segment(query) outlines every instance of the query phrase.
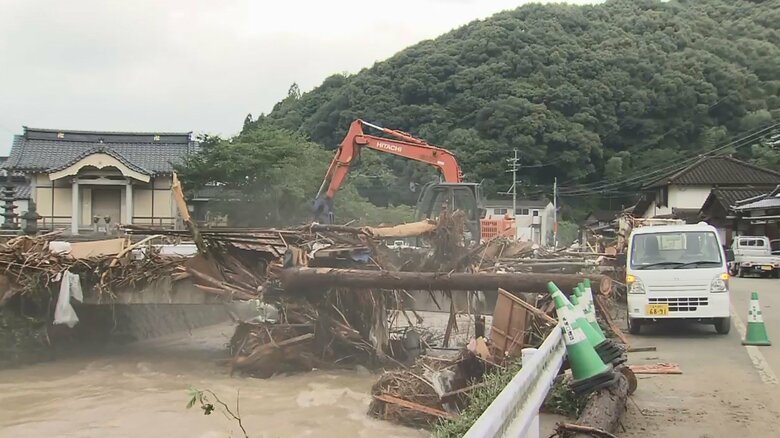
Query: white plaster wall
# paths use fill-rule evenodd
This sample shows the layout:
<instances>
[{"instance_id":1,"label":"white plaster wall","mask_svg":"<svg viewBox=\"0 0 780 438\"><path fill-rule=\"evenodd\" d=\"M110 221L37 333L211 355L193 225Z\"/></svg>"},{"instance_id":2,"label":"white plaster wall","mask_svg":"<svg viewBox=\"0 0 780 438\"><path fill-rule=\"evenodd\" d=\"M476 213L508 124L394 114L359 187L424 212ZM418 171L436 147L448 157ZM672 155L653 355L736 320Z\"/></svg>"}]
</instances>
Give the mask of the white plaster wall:
<instances>
[{"instance_id":1,"label":"white plaster wall","mask_svg":"<svg viewBox=\"0 0 780 438\"><path fill-rule=\"evenodd\" d=\"M712 190L712 186L683 186L673 185L669 187L669 205L675 208L700 209L706 200Z\"/></svg>"}]
</instances>

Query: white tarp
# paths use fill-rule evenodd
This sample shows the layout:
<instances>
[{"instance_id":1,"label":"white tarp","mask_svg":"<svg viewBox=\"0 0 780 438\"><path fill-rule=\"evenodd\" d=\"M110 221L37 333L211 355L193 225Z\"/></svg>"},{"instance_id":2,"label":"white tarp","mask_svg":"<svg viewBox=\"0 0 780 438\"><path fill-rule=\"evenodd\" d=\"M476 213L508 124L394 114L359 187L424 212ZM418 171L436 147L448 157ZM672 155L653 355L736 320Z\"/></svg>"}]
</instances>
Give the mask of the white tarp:
<instances>
[{"instance_id":1,"label":"white tarp","mask_svg":"<svg viewBox=\"0 0 780 438\"><path fill-rule=\"evenodd\" d=\"M80 302L83 302L83 295L80 283L79 275L66 270L62 275L60 289L57 303L55 308L54 319L54 324L65 324L71 329L77 324L79 320L71 304L70 299L73 298Z\"/></svg>"}]
</instances>

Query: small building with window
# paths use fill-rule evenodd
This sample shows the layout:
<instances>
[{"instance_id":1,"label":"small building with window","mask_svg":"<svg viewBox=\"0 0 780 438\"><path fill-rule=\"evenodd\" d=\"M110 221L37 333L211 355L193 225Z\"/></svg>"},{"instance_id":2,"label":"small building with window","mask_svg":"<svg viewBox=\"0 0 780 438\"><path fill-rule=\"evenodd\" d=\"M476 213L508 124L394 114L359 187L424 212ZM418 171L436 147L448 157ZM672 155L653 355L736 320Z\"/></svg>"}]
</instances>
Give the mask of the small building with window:
<instances>
[{"instance_id":1,"label":"small building with window","mask_svg":"<svg viewBox=\"0 0 780 438\"><path fill-rule=\"evenodd\" d=\"M551 201L545 198L539 199L524 199L517 199L515 212L512 200L487 200L483 202L484 217L490 219L500 219L505 217L514 218L516 222L518 239L537 243L541 245L552 245L554 222L555 218L554 207Z\"/></svg>"},{"instance_id":2,"label":"small building with window","mask_svg":"<svg viewBox=\"0 0 780 438\"><path fill-rule=\"evenodd\" d=\"M169 227L175 226L178 213L174 204L171 191L173 165L181 162L187 155L197 152L197 145L190 133L151 133L103 132L24 128L23 134L15 136L10 155L2 167L16 175L23 175L29 187L29 198L35 202L40 219L39 226L43 228L65 228L76 234L100 228L108 230L118 224L142 224Z\"/></svg>"}]
</instances>

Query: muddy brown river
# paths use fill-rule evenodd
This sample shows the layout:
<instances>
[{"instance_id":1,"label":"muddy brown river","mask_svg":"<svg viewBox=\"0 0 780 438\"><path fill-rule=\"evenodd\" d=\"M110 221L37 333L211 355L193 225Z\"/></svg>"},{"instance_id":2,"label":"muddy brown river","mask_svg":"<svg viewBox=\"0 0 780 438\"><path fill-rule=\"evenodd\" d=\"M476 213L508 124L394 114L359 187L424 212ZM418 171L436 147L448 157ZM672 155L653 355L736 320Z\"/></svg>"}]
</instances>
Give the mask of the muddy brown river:
<instances>
[{"instance_id":1,"label":"muddy brown river","mask_svg":"<svg viewBox=\"0 0 780 438\"><path fill-rule=\"evenodd\" d=\"M231 406L235 405L236 391L240 388L240 412L250 437L424 437L426 432L394 425L367 417L370 388L377 377L367 373L319 371L264 380L229 376L226 368L217 361L224 356L225 345L234 328L231 324L226 324L195 330L191 333L145 341L108 350L16 369L0 370L0 437L243 437L235 423L217 412L205 417L199 408L186 409L188 387L193 386L214 391Z\"/></svg>"}]
</instances>

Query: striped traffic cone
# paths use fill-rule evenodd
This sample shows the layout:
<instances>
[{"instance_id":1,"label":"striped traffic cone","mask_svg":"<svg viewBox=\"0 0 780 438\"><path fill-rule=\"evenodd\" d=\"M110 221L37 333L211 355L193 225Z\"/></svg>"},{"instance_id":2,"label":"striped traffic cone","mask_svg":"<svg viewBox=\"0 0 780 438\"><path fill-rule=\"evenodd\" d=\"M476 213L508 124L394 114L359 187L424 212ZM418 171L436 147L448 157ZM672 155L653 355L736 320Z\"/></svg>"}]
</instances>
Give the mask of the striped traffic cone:
<instances>
[{"instance_id":1,"label":"striped traffic cone","mask_svg":"<svg viewBox=\"0 0 780 438\"><path fill-rule=\"evenodd\" d=\"M590 288L590 282L588 278L575 290L575 292L583 303L583 310L588 321L595 330L604 336L604 334L596 318L595 307L591 289Z\"/></svg>"},{"instance_id":2,"label":"striped traffic cone","mask_svg":"<svg viewBox=\"0 0 780 438\"><path fill-rule=\"evenodd\" d=\"M584 310L588 307L578 300L577 293L585 300L585 295L581 288L577 287L571 297L572 303L579 302L580 306L576 310L578 318L578 324L581 324L588 339L604 363L611 363L614 367L628 360L623 351L618 344L611 340L606 338L597 323L593 314ZM594 321L590 321L592 316Z\"/></svg>"},{"instance_id":3,"label":"striped traffic cone","mask_svg":"<svg viewBox=\"0 0 780 438\"><path fill-rule=\"evenodd\" d=\"M752 292L748 313L747 331L745 338L742 342L743 345L766 346L771 345L763 320L762 313L760 307L759 300L757 292Z\"/></svg>"},{"instance_id":4,"label":"striped traffic cone","mask_svg":"<svg viewBox=\"0 0 780 438\"><path fill-rule=\"evenodd\" d=\"M587 320L579 302L575 294L571 294L568 302L566 296L561 296L565 304L573 314L576 319L576 323L581 329L591 344L595 348L606 339L603 335L594 330Z\"/></svg>"},{"instance_id":5,"label":"striped traffic cone","mask_svg":"<svg viewBox=\"0 0 780 438\"><path fill-rule=\"evenodd\" d=\"M584 313L581 308L582 303L578 301L576 294L571 295L571 302L551 281L548 285L548 290L554 299L560 299L571 313L574 319L574 324L581 329L586 338L604 363L611 363L615 366L626 361L622 350L613 342L605 337L602 332L596 331L586 318Z\"/></svg>"},{"instance_id":6,"label":"striped traffic cone","mask_svg":"<svg viewBox=\"0 0 780 438\"><path fill-rule=\"evenodd\" d=\"M584 283L580 283L574 290L574 294L571 299L579 298L580 302L580 307L588 324L602 341L594 345L594 347L601 358L606 363L611 363L614 367L627 361L627 357L619 344L610 339L607 339L596 319L595 309L589 287L590 282L587 278Z\"/></svg>"},{"instance_id":7,"label":"striped traffic cone","mask_svg":"<svg viewBox=\"0 0 780 438\"><path fill-rule=\"evenodd\" d=\"M605 365L599 357L594 348L588 341L582 330L576 322L576 317L565 301L562 294L555 294L553 297L567 353L569 363L573 376L572 389L579 394L584 394L613 384L615 375L611 365Z\"/></svg>"}]
</instances>

